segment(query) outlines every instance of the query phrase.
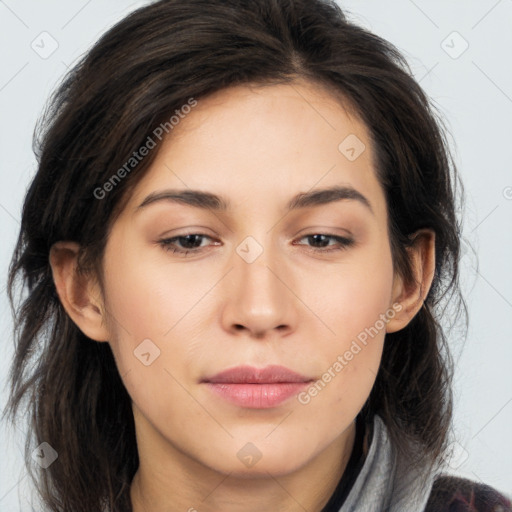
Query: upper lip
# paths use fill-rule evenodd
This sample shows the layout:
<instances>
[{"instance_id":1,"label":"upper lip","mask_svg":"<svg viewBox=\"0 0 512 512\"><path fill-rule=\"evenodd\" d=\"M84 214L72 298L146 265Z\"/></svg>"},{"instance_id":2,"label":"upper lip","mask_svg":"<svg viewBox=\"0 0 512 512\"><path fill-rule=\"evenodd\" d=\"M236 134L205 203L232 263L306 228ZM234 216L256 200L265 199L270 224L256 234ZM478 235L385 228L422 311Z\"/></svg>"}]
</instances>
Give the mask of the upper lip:
<instances>
[{"instance_id":1,"label":"upper lip","mask_svg":"<svg viewBox=\"0 0 512 512\"><path fill-rule=\"evenodd\" d=\"M279 383L308 382L314 380L280 365L271 365L261 369L250 366L241 366L228 369L210 377L205 378L202 382L219 383Z\"/></svg>"}]
</instances>

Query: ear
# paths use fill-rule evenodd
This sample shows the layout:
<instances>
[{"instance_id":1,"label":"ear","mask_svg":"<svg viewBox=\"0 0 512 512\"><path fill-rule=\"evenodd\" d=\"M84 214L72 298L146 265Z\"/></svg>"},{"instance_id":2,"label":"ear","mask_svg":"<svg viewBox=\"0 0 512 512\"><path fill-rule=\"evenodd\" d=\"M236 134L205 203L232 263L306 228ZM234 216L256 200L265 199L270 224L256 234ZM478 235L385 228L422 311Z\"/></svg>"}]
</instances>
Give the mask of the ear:
<instances>
[{"instance_id":1,"label":"ear","mask_svg":"<svg viewBox=\"0 0 512 512\"><path fill-rule=\"evenodd\" d=\"M390 333L398 331L406 327L421 308L427 296L431 286L435 270L435 232L430 229L421 229L414 233L413 244L407 250L411 263L413 278L413 282L406 282L402 276L396 275L393 282L392 303L397 303L401 305L401 308L392 319L388 321L386 332Z\"/></svg>"},{"instance_id":2,"label":"ear","mask_svg":"<svg viewBox=\"0 0 512 512\"><path fill-rule=\"evenodd\" d=\"M53 278L59 298L68 315L83 333L88 337L97 341L109 341L109 334L105 322L104 310L101 291L93 276L78 272L77 259L80 247L76 242L59 241L51 246L49 257Z\"/></svg>"}]
</instances>

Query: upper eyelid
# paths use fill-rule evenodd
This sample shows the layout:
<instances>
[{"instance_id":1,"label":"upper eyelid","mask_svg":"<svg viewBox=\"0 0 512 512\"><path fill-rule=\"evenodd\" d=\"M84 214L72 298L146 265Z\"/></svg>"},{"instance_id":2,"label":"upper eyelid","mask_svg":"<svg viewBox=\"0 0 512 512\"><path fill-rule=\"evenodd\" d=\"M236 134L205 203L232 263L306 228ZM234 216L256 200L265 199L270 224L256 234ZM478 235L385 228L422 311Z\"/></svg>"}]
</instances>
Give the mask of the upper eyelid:
<instances>
[{"instance_id":1,"label":"upper eyelid","mask_svg":"<svg viewBox=\"0 0 512 512\"><path fill-rule=\"evenodd\" d=\"M316 235L322 235L327 237L333 240L338 243L344 243L347 245L353 245L355 242L353 235L345 235L333 234L328 232L316 231L312 231L294 238L294 240L301 240L308 237ZM171 237L164 237L159 239L159 243L172 241L176 242L180 238L182 238L187 236L196 235L200 236L204 239L209 239L214 242L220 241L217 238L207 234L199 232L189 232L186 233L175 235ZM196 248L190 249L186 249L192 252L197 251L203 248L202 246Z\"/></svg>"},{"instance_id":2,"label":"upper eyelid","mask_svg":"<svg viewBox=\"0 0 512 512\"><path fill-rule=\"evenodd\" d=\"M319 231L311 231L300 235L294 238L301 239L309 236L318 235L322 235L327 236L333 238L338 238L347 239L352 238L352 235L347 233L346 235L337 234L326 231L317 230ZM171 240L193 235L196 235L213 240L217 240L216 236L211 235L197 231L198 232L188 232L171 236L163 236L158 239L161 240Z\"/></svg>"},{"instance_id":3,"label":"upper eyelid","mask_svg":"<svg viewBox=\"0 0 512 512\"><path fill-rule=\"evenodd\" d=\"M312 226L299 231L305 233L297 236L302 237L315 234L321 234L336 237L354 237L353 231L345 228L337 227L332 227ZM184 228L186 231L182 233L165 235L160 236L160 238L166 238L166 239L191 235L200 235L216 239L221 235L207 233L206 231L213 231L204 226L193 226L188 228ZM333 231L340 231L343 233L336 233ZM177 231L180 229L178 228L171 231Z\"/></svg>"}]
</instances>

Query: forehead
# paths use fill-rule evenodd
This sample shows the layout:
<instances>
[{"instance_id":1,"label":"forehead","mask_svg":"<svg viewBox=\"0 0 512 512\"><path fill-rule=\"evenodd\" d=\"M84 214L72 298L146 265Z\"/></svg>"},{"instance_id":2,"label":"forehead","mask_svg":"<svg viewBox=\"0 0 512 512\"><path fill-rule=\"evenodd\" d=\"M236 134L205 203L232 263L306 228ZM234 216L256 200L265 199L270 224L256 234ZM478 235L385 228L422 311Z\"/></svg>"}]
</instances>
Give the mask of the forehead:
<instances>
[{"instance_id":1,"label":"forehead","mask_svg":"<svg viewBox=\"0 0 512 512\"><path fill-rule=\"evenodd\" d=\"M197 100L197 105L183 114L164 141L155 160L136 188L131 201L132 208L139 205L148 194L164 188L202 190L226 197L232 207L251 201L262 200L288 206L290 197L309 190L340 185L350 186L376 201L383 200L382 191L374 170L372 146L367 128L346 105L324 88L307 82L265 86L244 85L221 90L206 98Z\"/></svg>"}]
</instances>

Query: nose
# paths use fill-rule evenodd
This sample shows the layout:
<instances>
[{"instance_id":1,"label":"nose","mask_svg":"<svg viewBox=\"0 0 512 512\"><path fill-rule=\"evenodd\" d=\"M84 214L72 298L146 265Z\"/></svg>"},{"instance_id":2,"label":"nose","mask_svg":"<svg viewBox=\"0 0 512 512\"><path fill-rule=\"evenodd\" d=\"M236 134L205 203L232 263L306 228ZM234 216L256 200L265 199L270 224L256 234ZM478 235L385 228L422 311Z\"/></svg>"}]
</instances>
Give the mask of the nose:
<instances>
[{"instance_id":1,"label":"nose","mask_svg":"<svg viewBox=\"0 0 512 512\"><path fill-rule=\"evenodd\" d=\"M231 261L233 269L226 277L225 287L226 299L222 314L222 323L225 330L232 334L238 335L243 333L257 339L265 338L271 336L288 334L294 330L298 316L297 308L299 303L293 292L293 279L282 260L276 257L275 253L267 248L254 261L248 262L235 251Z\"/></svg>"}]
</instances>

